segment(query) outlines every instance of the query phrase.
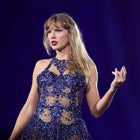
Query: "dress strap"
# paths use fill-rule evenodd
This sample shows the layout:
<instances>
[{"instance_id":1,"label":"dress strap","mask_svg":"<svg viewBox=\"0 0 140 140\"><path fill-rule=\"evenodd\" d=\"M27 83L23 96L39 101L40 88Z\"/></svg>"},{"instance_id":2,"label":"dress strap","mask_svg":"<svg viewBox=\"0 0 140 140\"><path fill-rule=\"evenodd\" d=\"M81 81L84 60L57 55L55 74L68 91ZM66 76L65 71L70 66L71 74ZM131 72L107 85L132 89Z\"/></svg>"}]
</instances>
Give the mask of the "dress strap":
<instances>
[{"instance_id":1,"label":"dress strap","mask_svg":"<svg viewBox=\"0 0 140 140\"><path fill-rule=\"evenodd\" d=\"M52 62L53 58L52 57L48 65L45 69L49 69L52 64Z\"/></svg>"}]
</instances>

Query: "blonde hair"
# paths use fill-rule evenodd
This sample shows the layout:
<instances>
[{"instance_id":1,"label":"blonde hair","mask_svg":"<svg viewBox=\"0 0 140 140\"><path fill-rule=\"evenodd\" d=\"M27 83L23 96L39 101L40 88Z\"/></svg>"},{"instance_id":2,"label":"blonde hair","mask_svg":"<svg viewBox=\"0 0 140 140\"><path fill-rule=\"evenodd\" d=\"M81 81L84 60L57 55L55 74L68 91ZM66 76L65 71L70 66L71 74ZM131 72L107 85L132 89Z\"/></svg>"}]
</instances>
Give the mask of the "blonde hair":
<instances>
[{"instance_id":1,"label":"blonde hair","mask_svg":"<svg viewBox=\"0 0 140 140\"><path fill-rule=\"evenodd\" d=\"M70 48L69 59L72 60L73 66L72 64L69 68L70 71L72 71L78 68L79 69L81 69L83 74L84 74L86 78L86 83L88 87L89 83L89 76L90 76L89 61L92 61L87 52L84 45L81 33L77 25L73 19L68 14L60 13L52 16L45 22L44 27L44 36L43 43L46 50L49 55L50 55L50 48L49 43L47 37L47 32L49 28L49 27L53 25L57 27L59 23L64 29L67 29L69 36L69 46Z\"/></svg>"}]
</instances>

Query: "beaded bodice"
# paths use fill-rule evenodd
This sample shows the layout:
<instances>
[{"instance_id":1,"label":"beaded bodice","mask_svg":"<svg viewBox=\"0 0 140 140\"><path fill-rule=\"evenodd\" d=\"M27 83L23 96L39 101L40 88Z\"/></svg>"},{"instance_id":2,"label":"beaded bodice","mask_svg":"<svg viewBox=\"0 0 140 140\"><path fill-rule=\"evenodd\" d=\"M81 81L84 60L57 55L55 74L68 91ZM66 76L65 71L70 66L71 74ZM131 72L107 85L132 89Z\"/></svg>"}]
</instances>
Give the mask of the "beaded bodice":
<instances>
[{"instance_id":1,"label":"beaded bodice","mask_svg":"<svg viewBox=\"0 0 140 140\"><path fill-rule=\"evenodd\" d=\"M83 97L85 93L86 88L85 77L79 71L71 72L68 71L68 67L70 60L60 60L55 57L51 59L50 63L46 69L40 74L38 75L37 79L38 87L39 99L36 112L35 113L43 122L47 122L47 123L51 122L55 122L58 124L70 125L71 124L76 120L81 118L81 109Z\"/></svg>"}]
</instances>

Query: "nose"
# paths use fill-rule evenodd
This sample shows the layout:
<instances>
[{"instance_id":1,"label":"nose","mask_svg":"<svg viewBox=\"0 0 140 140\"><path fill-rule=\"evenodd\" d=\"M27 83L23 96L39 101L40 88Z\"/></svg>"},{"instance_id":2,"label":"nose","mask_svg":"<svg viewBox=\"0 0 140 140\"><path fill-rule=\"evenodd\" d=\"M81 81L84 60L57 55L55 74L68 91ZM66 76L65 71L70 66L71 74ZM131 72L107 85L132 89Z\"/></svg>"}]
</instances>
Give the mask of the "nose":
<instances>
[{"instance_id":1,"label":"nose","mask_svg":"<svg viewBox=\"0 0 140 140\"><path fill-rule=\"evenodd\" d=\"M56 37L55 32L56 31L53 31L49 34L50 38L51 39L52 39Z\"/></svg>"}]
</instances>

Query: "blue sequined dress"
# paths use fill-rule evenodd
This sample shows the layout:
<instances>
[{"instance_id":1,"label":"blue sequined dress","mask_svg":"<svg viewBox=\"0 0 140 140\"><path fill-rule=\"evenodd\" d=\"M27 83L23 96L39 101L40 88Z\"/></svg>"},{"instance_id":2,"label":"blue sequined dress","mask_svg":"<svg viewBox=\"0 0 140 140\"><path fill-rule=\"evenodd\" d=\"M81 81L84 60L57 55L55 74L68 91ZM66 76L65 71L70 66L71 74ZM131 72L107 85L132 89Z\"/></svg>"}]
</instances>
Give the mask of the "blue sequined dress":
<instances>
[{"instance_id":1,"label":"blue sequined dress","mask_svg":"<svg viewBox=\"0 0 140 140\"><path fill-rule=\"evenodd\" d=\"M77 71L73 72L69 72L67 69L68 65L70 61L68 60L60 60L55 57L53 57L50 62L47 68L41 73L37 76L38 91L39 97L39 98L36 110L33 115L33 116L26 127L21 134L20 137L21 140L91 140L91 138L87 130L84 120L82 119L82 115L81 110L83 97L85 93L86 89L85 77L79 72Z\"/></svg>"}]
</instances>

